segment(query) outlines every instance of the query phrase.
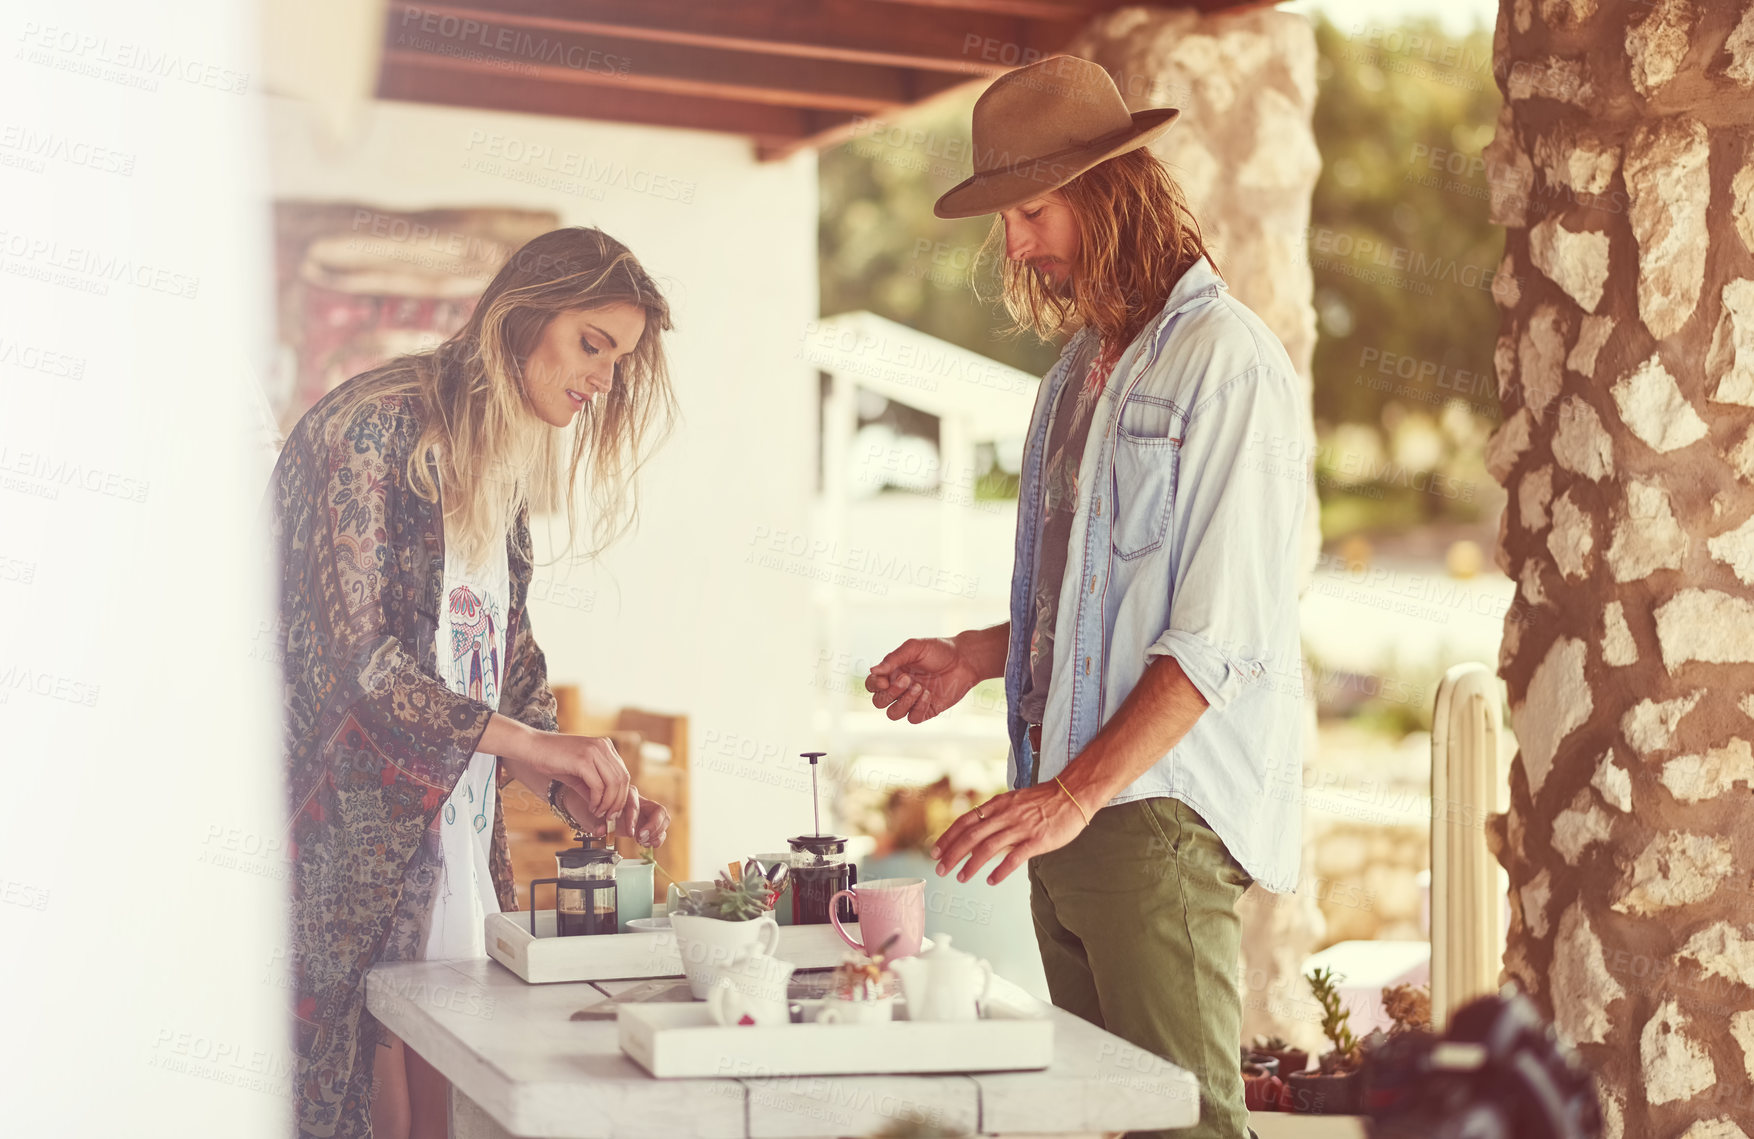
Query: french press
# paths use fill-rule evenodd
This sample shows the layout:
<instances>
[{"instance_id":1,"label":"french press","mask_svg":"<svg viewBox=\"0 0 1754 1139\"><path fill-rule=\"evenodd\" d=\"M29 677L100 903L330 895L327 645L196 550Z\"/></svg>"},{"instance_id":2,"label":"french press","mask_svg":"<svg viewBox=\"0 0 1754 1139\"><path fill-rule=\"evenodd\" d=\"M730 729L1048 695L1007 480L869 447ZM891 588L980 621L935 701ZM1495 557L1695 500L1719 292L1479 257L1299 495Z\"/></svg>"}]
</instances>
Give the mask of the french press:
<instances>
[{"instance_id":1,"label":"french press","mask_svg":"<svg viewBox=\"0 0 1754 1139\"><path fill-rule=\"evenodd\" d=\"M558 877L533 880L530 884L531 911L530 920L531 934L535 933L536 888L543 884L554 883L556 900L556 930L558 937L618 933L618 900L615 868L618 857L606 838L602 847L593 845L593 840L581 832L574 832L579 847L559 851L556 855Z\"/></svg>"},{"instance_id":2,"label":"french press","mask_svg":"<svg viewBox=\"0 0 1754 1139\"><path fill-rule=\"evenodd\" d=\"M815 833L787 839L793 853L789 870L793 904L793 924L829 924L831 901L838 892L850 889L857 880L857 868L847 860L845 837L821 833L816 791L816 765L825 752L802 753L811 763ZM844 899L838 905L840 920L849 923L855 920L850 902Z\"/></svg>"}]
</instances>

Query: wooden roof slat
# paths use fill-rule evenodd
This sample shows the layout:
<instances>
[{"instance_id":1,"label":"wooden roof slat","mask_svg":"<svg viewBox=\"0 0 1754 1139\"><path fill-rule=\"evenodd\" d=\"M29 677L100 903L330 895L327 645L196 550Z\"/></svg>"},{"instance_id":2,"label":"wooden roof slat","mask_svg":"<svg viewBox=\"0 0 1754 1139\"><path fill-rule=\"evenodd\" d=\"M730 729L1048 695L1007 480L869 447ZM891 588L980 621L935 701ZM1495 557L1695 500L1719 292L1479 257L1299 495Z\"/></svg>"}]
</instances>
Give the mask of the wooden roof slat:
<instances>
[{"instance_id":1,"label":"wooden roof slat","mask_svg":"<svg viewBox=\"0 0 1754 1139\"><path fill-rule=\"evenodd\" d=\"M386 26L386 59L411 67L430 60L430 66L488 74L503 73L564 83L607 86L863 113L869 113L928 97L966 80L966 76L877 65L856 65L798 57L758 57L748 53L720 51L696 46L587 35L569 29L534 32L500 21L485 22L460 46L455 38L397 28L393 15Z\"/></svg>"},{"instance_id":2,"label":"wooden roof slat","mask_svg":"<svg viewBox=\"0 0 1754 1139\"><path fill-rule=\"evenodd\" d=\"M425 58L413 64L386 57L377 93L379 98L515 112L747 135L767 153L856 120L854 114L661 92L556 83L499 72L465 72L467 80L459 82L459 69L432 66Z\"/></svg>"},{"instance_id":3,"label":"wooden roof slat","mask_svg":"<svg viewBox=\"0 0 1754 1139\"><path fill-rule=\"evenodd\" d=\"M772 55L918 68L970 75L994 75L1026 56L1045 54L1067 41L1082 23L1081 18L1062 21L1029 20L986 13L927 8L900 17L893 6L858 0L640 0L479 0L457 4L424 5L407 0L392 0L389 10L392 35L450 21L492 24Z\"/></svg>"}]
</instances>

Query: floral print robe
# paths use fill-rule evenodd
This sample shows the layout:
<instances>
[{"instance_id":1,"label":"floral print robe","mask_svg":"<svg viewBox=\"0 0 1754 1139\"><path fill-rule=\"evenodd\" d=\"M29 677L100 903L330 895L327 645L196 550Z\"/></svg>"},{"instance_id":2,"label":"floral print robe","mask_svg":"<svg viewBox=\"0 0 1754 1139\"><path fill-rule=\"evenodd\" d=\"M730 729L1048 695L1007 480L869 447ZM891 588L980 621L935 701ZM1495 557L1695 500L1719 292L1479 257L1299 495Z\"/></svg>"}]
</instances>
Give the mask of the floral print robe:
<instances>
[{"instance_id":1,"label":"floral print robe","mask_svg":"<svg viewBox=\"0 0 1754 1139\"><path fill-rule=\"evenodd\" d=\"M367 402L332 448L325 441L339 394L368 379L357 378L325 397L297 423L277 463L269 494L279 570L279 611L284 654L285 750L292 880L290 945L294 965L296 1053L295 1107L300 1136L368 1137L375 1046L383 1029L364 1009L364 976L375 963L417 956L422 918L430 907L437 870L422 851L422 836L465 769L492 714L488 706L451 691L437 675L435 638L445 557L441 512L406 484L406 463L421 429L422 403L415 397L384 395ZM508 538L510 585L506 670L499 712L539 729L556 730L556 704L524 610L533 566L527 514L520 513ZM496 797L490 865L501 910L516 910L500 796Z\"/></svg>"}]
</instances>

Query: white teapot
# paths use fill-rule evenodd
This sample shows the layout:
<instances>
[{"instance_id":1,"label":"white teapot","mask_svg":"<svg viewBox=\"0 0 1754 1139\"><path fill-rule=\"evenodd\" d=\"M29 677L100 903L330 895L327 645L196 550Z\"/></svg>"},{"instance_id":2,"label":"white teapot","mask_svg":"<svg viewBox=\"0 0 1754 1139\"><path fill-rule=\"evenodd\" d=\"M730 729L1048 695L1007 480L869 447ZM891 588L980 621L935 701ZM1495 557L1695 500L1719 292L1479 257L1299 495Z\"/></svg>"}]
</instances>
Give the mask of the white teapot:
<instances>
[{"instance_id":1,"label":"white teapot","mask_svg":"<svg viewBox=\"0 0 1754 1139\"><path fill-rule=\"evenodd\" d=\"M932 948L917 955L888 962L900 979L908 1009L908 1018L913 1021L946 1021L978 1019L980 1003L985 1001L991 989L993 974L989 961L950 947L950 934L934 934Z\"/></svg>"}]
</instances>

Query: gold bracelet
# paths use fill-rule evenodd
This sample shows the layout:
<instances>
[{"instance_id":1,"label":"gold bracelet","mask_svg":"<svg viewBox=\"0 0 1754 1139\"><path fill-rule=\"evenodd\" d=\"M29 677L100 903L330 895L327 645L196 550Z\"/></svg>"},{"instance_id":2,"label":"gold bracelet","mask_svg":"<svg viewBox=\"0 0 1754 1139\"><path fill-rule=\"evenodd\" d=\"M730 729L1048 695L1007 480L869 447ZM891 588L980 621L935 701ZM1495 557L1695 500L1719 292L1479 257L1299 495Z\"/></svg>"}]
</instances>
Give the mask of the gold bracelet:
<instances>
[{"instance_id":1,"label":"gold bracelet","mask_svg":"<svg viewBox=\"0 0 1754 1139\"><path fill-rule=\"evenodd\" d=\"M1090 815L1085 810L1076 798L1064 784L1061 780L1059 776L1055 775L1055 782L1074 804L1083 816L1086 827L1090 824Z\"/></svg>"}]
</instances>

